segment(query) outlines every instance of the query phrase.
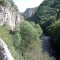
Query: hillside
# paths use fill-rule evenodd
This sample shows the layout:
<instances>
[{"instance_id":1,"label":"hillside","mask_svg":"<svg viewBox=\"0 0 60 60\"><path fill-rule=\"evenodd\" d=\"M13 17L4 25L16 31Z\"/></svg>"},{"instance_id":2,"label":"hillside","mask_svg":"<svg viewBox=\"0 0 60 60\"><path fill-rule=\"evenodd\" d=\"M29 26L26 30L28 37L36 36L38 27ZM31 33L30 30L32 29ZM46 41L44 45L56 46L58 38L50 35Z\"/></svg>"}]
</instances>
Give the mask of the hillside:
<instances>
[{"instance_id":1,"label":"hillside","mask_svg":"<svg viewBox=\"0 0 60 60\"><path fill-rule=\"evenodd\" d=\"M46 0L38 7L38 8L36 12L30 19L30 20L35 21L35 22L40 24L40 26L41 24L43 28L47 26L48 26L59 18L58 14L59 12L59 3L60 1L58 0L48 0L50 1Z\"/></svg>"},{"instance_id":2,"label":"hillside","mask_svg":"<svg viewBox=\"0 0 60 60\"><path fill-rule=\"evenodd\" d=\"M25 17L23 18L29 18L30 17L36 12L37 8L37 7L33 8L28 8L24 11L26 12L22 12L21 15Z\"/></svg>"},{"instance_id":3,"label":"hillside","mask_svg":"<svg viewBox=\"0 0 60 60\"><path fill-rule=\"evenodd\" d=\"M50 35L52 39L51 42L55 49L55 51L56 49L59 54L60 57L59 49L60 51L60 0L44 0L43 2L38 8L36 12L33 16L28 19L30 21L34 21L35 23L39 23L39 24L42 28L43 29L45 34ZM47 32L48 32L48 33L47 34Z\"/></svg>"}]
</instances>

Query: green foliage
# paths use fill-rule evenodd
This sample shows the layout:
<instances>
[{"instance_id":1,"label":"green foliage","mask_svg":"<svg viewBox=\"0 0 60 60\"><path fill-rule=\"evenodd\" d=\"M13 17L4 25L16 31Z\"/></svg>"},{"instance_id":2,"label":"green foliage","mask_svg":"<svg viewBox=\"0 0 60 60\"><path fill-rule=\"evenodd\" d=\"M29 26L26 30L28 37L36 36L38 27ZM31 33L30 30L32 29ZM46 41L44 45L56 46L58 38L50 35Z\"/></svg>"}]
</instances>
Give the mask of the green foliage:
<instances>
[{"instance_id":1,"label":"green foliage","mask_svg":"<svg viewBox=\"0 0 60 60\"><path fill-rule=\"evenodd\" d=\"M8 45L9 47L9 43L12 42L11 37L11 35L10 35L8 30L3 26L0 26L0 36Z\"/></svg>"},{"instance_id":2,"label":"green foliage","mask_svg":"<svg viewBox=\"0 0 60 60\"><path fill-rule=\"evenodd\" d=\"M17 36L19 35L19 36L21 36L21 39L20 40L17 40L19 37L17 39L15 38L16 40L14 40L16 42L16 40L16 39L19 47L17 48L18 51L21 52L22 55L24 60L45 60L46 59L46 60L55 60L52 58L49 57L50 56L45 54L44 55L42 54L42 48L41 47L42 47L42 41L40 40L40 38L39 38L42 35L43 32L42 32L42 30L38 24L35 24L34 22L28 22L28 21L24 21L20 24L20 30ZM15 37L17 37L15 36ZM19 41L21 41L19 42ZM39 31L40 30L40 31ZM20 43L20 44L19 44Z\"/></svg>"},{"instance_id":3,"label":"green foliage","mask_svg":"<svg viewBox=\"0 0 60 60\"><path fill-rule=\"evenodd\" d=\"M43 28L45 32L48 31L48 32L53 39L52 42L54 45L60 49L59 45L60 47L60 36L59 38L60 34L60 0L44 0L43 2L38 8L35 14L31 17L29 18L30 22L31 20L35 22L36 23L40 24L42 28Z\"/></svg>"},{"instance_id":4,"label":"green foliage","mask_svg":"<svg viewBox=\"0 0 60 60\"><path fill-rule=\"evenodd\" d=\"M14 6L16 4L12 1L14 0L10 0L11 5Z\"/></svg>"},{"instance_id":5,"label":"green foliage","mask_svg":"<svg viewBox=\"0 0 60 60\"><path fill-rule=\"evenodd\" d=\"M11 5L14 7L17 12L18 10L18 9L13 0L10 0Z\"/></svg>"},{"instance_id":6,"label":"green foliage","mask_svg":"<svg viewBox=\"0 0 60 60\"><path fill-rule=\"evenodd\" d=\"M40 56L42 53L41 53L42 49L40 48L42 46L42 42L39 37L42 35L42 32L39 33L40 26L36 26L35 27L33 25L32 26L30 22L26 21L21 22L21 24L20 24L20 31L19 32L15 33L15 35L13 35L13 45L14 45L15 49L20 54L20 56L22 56L22 58L19 59L24 59L24 60L33 60L34 59L34 60L37 60L37 59L40 60ZM38 53L40 53L39 55ZM41 34L40 34L41 33ZM35 54L36 54L36 55ZM19 56L19 55L18 55ZM38 55L38 56L37 56ZM35 57L36 56L36 57Z\"/></svg>"},{"instance_id":7,"label":"green foliage","mask_svg":"<svg viewBox=\"0 0 60 60\"><path fill-rule=\"evenodd\" d=\"M28 21L25 21L20 24L20 33L22 37L21 47L20 47L22 49L22 51L25 51L25 49L27 49L29 45L30 47L31 41L38 41L40 36L38 31L37 28L34 28L34 26L31 25ZM42 32L41 32L42 33ZM22 48L21 47L22 47Z\"/></svg>"},{"instance_id":8,"label":"green foliage","mask_svg":"<svg viewBox=\"0 0 60 60\"><path fill-rule=\"evenodd\" d=\"M5 6L7 5L7 0L3 0L1 1L0 2L3 6Z\"/></svg>"},{"instance_id":9,"label":"green foliage","mask_svg":"<svg viewBox=\"0 0 60 60\"><path fill-rule=\"evenodd\" d=\"M44 0L43 2L38 8L35 14L30 18L28 19L34 21L35 23L39 23L43 29L44 28L45 28L50 25L57 20L59 19L56 19L60 17L59 13L60 15L59 11L60 13L59 9L60 11L60 8L55 6L60 6L59 2L60 4L60 1L58 0ZM56 1L57 1L57 2L56 3Z\"/></svg>"},{"instance_id":10,"label":"green foliage","mask_svg":"<svg viewBox=\"0 0 60 60\"><path fill-rule=\"evenodd\" d=\"M49 27L47 28L49 28L48 31L50 35L51 35L53 39L53 44L54 44L56 48L57 46L60 50L60 21L57 21Z\"/></svg>"},{"instance_id":11,"label":"green foliage","mask_svg":"<svg viewBox=\"0 0 60 60\"><path fill-rule=\"evenodd\" d=\"M10 34L10 31L4 26L0 26L0 36L4 41L7 45L14 58L16 60L22 60L23 58L21 54L16 51L18 50L16 50L14 45L13 42L14 41L13 38L12 34ZM17 40L15 40L16 42L15 43L17 44ZM17 35L16 36L18 36L18 32ZM15 37L15 38L16 38L17 37ZM16 46L17 46L18 45L16 45Z\"/></svg>"},{"instance_id":12,"label":"green foliage","mask_svg":"<svg viewBox=\"0 0 60 60\"><path fill-rule=\"evenodd\" d=\"M21 35L24 37L22 37L25 41L25 39L28 40L29 39L30 40L34 40L32 39L37 40L37 35L39 38L38 34L37 29L32 26L29 22L25 21L21 24L20 30L21 28Z\"/></svg>"},{"instance_id":13,"label":"green foliage","mask_svg":"<svg viewBox=\"0 0 60 60\"><path fill-rule=\"evenodd\" d=\"M17 48L19 48L20 43L22 39L21 40L21 35L17 32L14 36L13 34L13 38L14 42L13 40L13 45Z\"/></svg>"},{"instance_id":14,"label":"green foliage","mask_svg":"<svg viewBox=\"0 0 60 60\"><path fill-rule=\"evenodd\" d=\"M35 29L36 27L38 34L39 32L40 37L42 35L43 31L39 24L35 24L34 22L30 22Z\"/></svg>"},{"instance_id":15,"label":"green foliage","mask_svg":"<svg viewBox=\"0 0 60 60\"><path fill-rule=\"evenodd\" d=\"M15 8L16 11L18 11L18 9L13 0L10 0L11 5ZM1 2L0 0L0 4L4 5L2 6L7 6L7 1L9 0L2 0Z\"/></svg>"},{"instance_id":16,"label":"green foliage","mask_svg":"<svg viewBox=\"0 0 60 60\"><path fill-rule=\"evenodd\" d=\"M6 26L1 26L0 29L0 37L5 41L8 46L8 47L12 54L15 60L53 60L51 59L55 60L54 59L49 57L49 55L43 54L42 53L42 47L41 49L42 45L42 42L40 38L39 38L42 34L43 33L42 30L39 25L34 23L35 22L22 21L24 22L21 22L20 26L20 30L16 32L7 30L8 29L4 27Z\"/></svg>"}]
</instances>

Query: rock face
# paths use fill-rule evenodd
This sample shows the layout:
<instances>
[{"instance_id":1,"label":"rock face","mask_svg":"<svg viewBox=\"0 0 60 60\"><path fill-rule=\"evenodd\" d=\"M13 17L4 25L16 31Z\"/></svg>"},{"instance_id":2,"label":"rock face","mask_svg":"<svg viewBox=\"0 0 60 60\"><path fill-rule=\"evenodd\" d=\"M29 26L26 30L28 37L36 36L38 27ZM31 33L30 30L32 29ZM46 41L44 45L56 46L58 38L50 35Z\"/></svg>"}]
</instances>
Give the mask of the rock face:
<instances>
[{"instance_id":1,"label":"rock face","mask_svg":"<svg viewBox=\"0 0 60 60\"><path fill-rule=\"evenodd\" d=\"M10 0L8 0L7 3L7 5L6 6L2 6L0 3L0 25L4 25L5 24L9 25L9 28L13 30L15 27L17 23L18 25L21 21L20 15L19 11L16 11L14 7L11 5Z\"/></svg>"},{"instance_id":2,"label":"rock face","mask_svg":"<svg viewBox=\"0 0 60 60\"><path fill-rule=\"evenodd\" d=\"M33 8L30 8L26 9L26 11L22 13L21 13L25 18L29 18L30 17L36 12L37 8L37 7Z\"/></svg>"},{"instance_id":3,"label":"rock face","mask_svg":"<svg viewBox=\"0 0 60 60\"><path fill-rule=\"evenodd\" d=\"M7 46L4 41L0 38L0 60L14 60L14 59L11 54Z\"/></svg>"}]
</instances>

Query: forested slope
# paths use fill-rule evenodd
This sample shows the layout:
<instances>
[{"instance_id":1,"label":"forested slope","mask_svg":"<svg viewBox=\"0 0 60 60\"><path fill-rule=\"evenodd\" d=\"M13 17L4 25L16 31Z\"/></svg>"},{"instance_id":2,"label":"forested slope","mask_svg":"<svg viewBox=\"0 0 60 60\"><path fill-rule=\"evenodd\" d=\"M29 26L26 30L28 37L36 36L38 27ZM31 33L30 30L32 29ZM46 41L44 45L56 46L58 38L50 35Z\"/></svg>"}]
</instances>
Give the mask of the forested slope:
<instances>
[{"instance_id":1,"label":"forested slope","mask_svg":"<svg viewBox=\"0 0 60 60\"><path fill-rule=\"evenodd\" d=\"M43 53L43 49L42 45L43 41L42 42L41 37L43 33L42 27L43 28L48 29L49 34L52 30L53 29L54 32L55 31L57 30L60 31L58 30L59 26L60 25L57 25L59 23L54 23L58 20L59 22L59 13L55 13L60 11L59 10L59 8L58 10L56 6L55 8L55 4L53 7L53 5L55 1L56 0L51 1L53 0L45 0L38 8L37 12L31 17L31 18L32 21L29 22L30 21L24 21L24 20L20 22L18 23L20 23L18 27L17 24L14 30L12 28L12 30L7 28L6 24L4 24L1 26L0 27L0 38L2 38L7 45L15 60L56 60L54 58L49 56L49 54L45 52L46 53ZM12 9L14 7L17 12L18 10L16 6L13 1L14 0L9 0L10 2L11 4L12 7L13 5ZM6 8L6 3L8 0L3 0L1 2L0 0L0 4ZM55 25L58 26L56 29L56 30L53 28L55 26ZM15 20L11 22L14 22L15 21L15 24L17 20L11 19L13 20ZM50 33L53 35L50 35L54 38L53 36L55 34ZM50 24L52 24L52 26L51 28ZM58 3L59 1L59 0L56 2ZM14 12L12 13L15 15ZM59 41L58 38L57 41ZM14 17L15 17L15 16L11 16ZM31 22L33 21L35 22ZM41 24L41 28L40 26ZM17 16L16 17L17 19ZM8 20L9 22L9 19ZM50 27L47 27L48 26Z\"/></svg>"},{"instance_id":2,"label":"forested slope","mask_svg":"<svg viewBox=\"0 0 60 60\"><path fill-rule=\"evenodd\" d=\"M36 8L28 8L24 11L26 12L22 12L21 15L24 16L25 20L26 19L32 16L36 11L38 7L34 7Z\"/></svg>"},{"instance_id":3,"label":"forested slope","mask_svg":"<svg viewBox=\"0 0 60 60\"><path fill-rule=\"evenodd\" d=\"M37 11L33 16L28 19L30 21L34 21L35 23L39 23L43 29L43 31L44 29L46 33L47 31L52 38L52 42L55 47L59 49L60 49L60 0L44 0L42 4L38 7Z\"/></svg>"}]
</instances>

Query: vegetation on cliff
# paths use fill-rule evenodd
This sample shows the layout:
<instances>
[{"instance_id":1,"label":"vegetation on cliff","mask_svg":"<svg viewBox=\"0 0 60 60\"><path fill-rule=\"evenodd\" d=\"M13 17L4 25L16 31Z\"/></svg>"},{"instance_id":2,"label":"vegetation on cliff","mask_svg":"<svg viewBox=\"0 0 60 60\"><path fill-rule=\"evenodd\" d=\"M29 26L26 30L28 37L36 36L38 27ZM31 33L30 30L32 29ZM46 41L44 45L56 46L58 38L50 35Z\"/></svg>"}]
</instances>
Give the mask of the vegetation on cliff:
<instances>
[{"instance_id":1,"label":"vegetation on cliff","mask_svg":"<svg viewBox=\"0 0 60 60\"><path fill-rule=\"evenodd\" d=\"M21 22L19 29L19 30L12 31L7 29L5 26L0 27L0 37L5 41L9 48L15 60L55 60L52 58L47 54L42 53L43 49L42 51L42 42L40 37L42 36L43 32L41 28L41 27L49 33L49 34L52 38L53 39L52 42L56 47L60 49L59 45L60 47L60 39L59 41L60 37L59 38L60 34L60 20L59 22L60 18L60 1L58 0L44 0L43 2L38 8L35 14L31 17L29 19L30 22L26 21ZM15 9L16 7L16 10L18 10L16 6L12 0L10 0L11 4ZM2 0L2 1L3 4L1 5L5 6L7 0ZM39 26L40 24L41 26L42 27ZM32 22L33 21L35 22Z\"/></svg>"},{"instance_id":2,"label":"vegetation on cliff","mask_svg":"<svg viewBox=\"0 0 60 60\"><path fill-rule=\"evenodd\" d=\"M40 38L43 32L41 28L38 24L36 24L33 22L23 21L22 23L21 21L20 27L18 31L14 31L8 30L5 26L1 26L0 29L0 37L5 41L9 48L9 49L11 52L15 60L54 60L53 57L49 57L49 55L47 54L42 53L42 40Z\"/></svg>"},{"instance_id":3,"label":"vegetation on cliff","mask_svg":"<svg viewBox=\"0 0 60 60\"><path fill-rule=\"evenodd\" d=\"M39 23L45 32L47 31L49 34L53 39L52 41L55 46L55 47L60 48L59 45L60 47L60 36L59 38L60 34L59 36L60 32L59 29L60 31L60 26L59 28L60 24L60 0L44 0L43 2L38 8L36 12L33 16L28 19L30 21L34 21L35 23Z\"/></svg>"},{"instance_id":4,"label":"vegetation on cliff","mask_svg":"<svg viewBox=\"0 0 60 60\"><path fill-rule=\"evenodd\" d=\"M0 3L1 5L6 6L8 5L8 2L10 2L12 7L17 11L19 11L13 0L1 0Z\"/></svg>"}]
</instances>

